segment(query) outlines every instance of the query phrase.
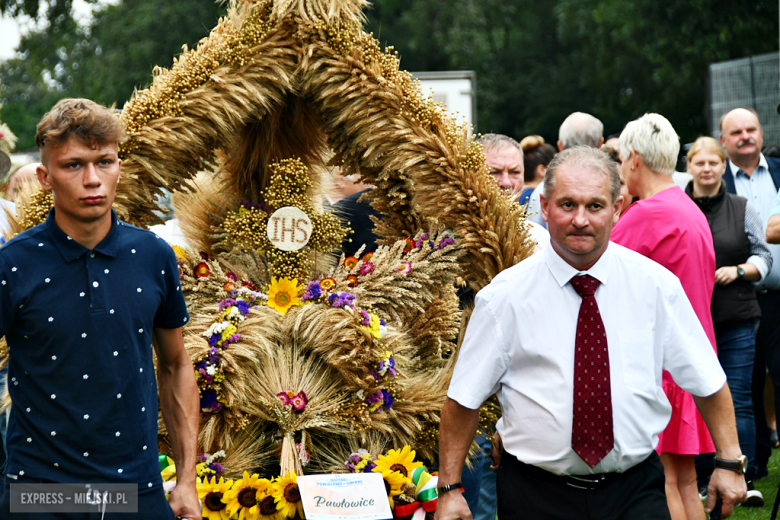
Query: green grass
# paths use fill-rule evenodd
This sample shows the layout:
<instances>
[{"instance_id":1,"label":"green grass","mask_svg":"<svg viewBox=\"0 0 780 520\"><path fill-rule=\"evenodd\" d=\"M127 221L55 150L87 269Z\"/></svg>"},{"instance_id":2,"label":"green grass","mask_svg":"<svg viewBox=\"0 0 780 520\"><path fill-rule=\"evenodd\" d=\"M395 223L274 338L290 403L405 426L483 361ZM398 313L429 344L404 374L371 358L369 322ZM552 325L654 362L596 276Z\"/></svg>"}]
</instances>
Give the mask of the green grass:
<instances>
[{"instance_id":1,"label":"green grass","mask_svg":"<svg viewBox=\"0 0 780 520\"><path fill-rule=\"evenodd\" d=\"M734 515L730 518L737 520L769 520L780 483L780 449L775 449L769 463L769 476L761 479L755 482L756 489L762 492L765 500L765 506L761 508L736 507Z\"/></svg>"}]
</instances>

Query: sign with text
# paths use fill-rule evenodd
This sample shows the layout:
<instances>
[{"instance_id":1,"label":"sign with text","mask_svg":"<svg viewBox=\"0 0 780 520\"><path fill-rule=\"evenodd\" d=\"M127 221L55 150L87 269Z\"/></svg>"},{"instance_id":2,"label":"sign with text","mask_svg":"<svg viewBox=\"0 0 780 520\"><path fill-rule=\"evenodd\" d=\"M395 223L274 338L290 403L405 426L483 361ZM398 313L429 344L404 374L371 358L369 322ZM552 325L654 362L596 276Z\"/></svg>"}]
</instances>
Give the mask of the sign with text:
<instances>
[{"instance_id":1,"label":"sign with text","mask_svg":"<svg viewBox=\"0 0 780 520\"><path fill-rule=\"evenodd\" d=\"M297 480L305 514L307 520L389 520L393 518L382 476L377 473L348 473L339 474L299 476Z\"/></svg>"},{"instance_id":2,"label":"sign with text","mask_svg":"<svg viewBox=\"0 0 780 520\"><path fill-rule=\"evenodd\" d=\"M312 232L313 226L310 218L301 210L295 207L287 207L281 208L274 212L269 219L267 226L267 235L272 244L277 248L283 251L295 251L301 249L309 242Z\"/></svg>"},{"instance_id":3,"label":"sign with text","mask_svg":"<svg viewBox=\"0 0 780 520\"><path fill-rule=\"evenodd\" d=\"M136 513L138 509L138 484L72 484L10 483L10 513L104 513Z\"/></svg>"}]
</instances>

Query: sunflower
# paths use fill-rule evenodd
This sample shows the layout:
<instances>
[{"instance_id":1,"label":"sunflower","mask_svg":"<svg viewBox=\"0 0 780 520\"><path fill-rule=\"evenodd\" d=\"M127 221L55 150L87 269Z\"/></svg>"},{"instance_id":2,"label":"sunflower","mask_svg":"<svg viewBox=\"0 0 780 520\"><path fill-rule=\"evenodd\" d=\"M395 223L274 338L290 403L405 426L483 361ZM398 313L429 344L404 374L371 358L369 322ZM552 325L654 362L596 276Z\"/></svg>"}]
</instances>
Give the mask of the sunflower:
<instances>
[{"instance_id":1,"label":"sunflower","mask_svg":"<svg viewBox=\"0 0 780 520\"><path fill-rule=\"evenodd\" d=\"M383 473L386 471L398 471L403 477L410 478L414 469L423 466L422 462L414 462L416 452L412 450L410 446L406 444L401 451L390 449L387 456L379 454L374 471Z\"/></svg>"},{"instance_id":2,"label":"sunflower","mask_svg":"<svg viewBox=\"0 0 780 520\"><path fill-rule=\"evenodd\" d=\"M292 306L301 304L301 299L299 295L299 288L297 279L290 280L286 278L279 278L281 279L272 278L272 282L268 294L267 304L281 314L286 314Z\"/></svg>"},{"instance_id":3,"label":"sunflower","mask_svg":"<svg viewBox=\"0 0 780 520\"><path fill-rule=\"evenodd\" d=\"M257 498L260 493L267 490L270 484L269 479L261 479L257 473L250 476L248 472L244 470L243 479L236 481L230 491L226 492L224 496L224 500L227 504L227 510L231 517L239 513L238 520L258 520L259 516L259 503Z\"/></svg>"},{"instance_id":4,"label":"sunflower","mask_svg":"<svg viewBox=\"0 0 780 520\"><path fill-rule=\"evenodd\" d=\"M222 499L231 488L233 481L225 482L223 477L217 482L216 478L202 480L198 477L197 486L198 496L202 504L202 514L204 519L213 520L229 520L231 515L227 509L227 503Z\"/></svg>"},{"instance_id":5,"label":"sunflower","mask_svg":"<svg viewBox=\"0 0 780 520\"><path fill-rule=\"evenodd\" d=\"M404 477L400 472L388 470L380 471L378 467L375 467L372 471L382 474L386 491L391 509L394 508L394 497L403 493L404 484L412 480Z\"/></svg>"},{"instance_id":6,"label":"sunflower","mask_svg":"<svg viewBox=\"0 0 780 520\"><path fill-rule=\"evenodd\" d=\"M293 518L296 512L301 518L305 518L299 489L297 483L297 475L293 472L288 472L285 477L279 477L273 485L273 496L277 501L278 506L285 518Z\"/></svg>"},{"instance_id":7,"label":"sunflower","mask_svg":"<svg viewBox=\"0 0 780 520\"><path fill-rule=\"evenodd\" d=\"M267 490L257 493L258 511L258 520L285 520L286 517L283 514L279 509L277 502L273 495L268 493L273 491L272 484Z\"/></svg>"}]
</instances>

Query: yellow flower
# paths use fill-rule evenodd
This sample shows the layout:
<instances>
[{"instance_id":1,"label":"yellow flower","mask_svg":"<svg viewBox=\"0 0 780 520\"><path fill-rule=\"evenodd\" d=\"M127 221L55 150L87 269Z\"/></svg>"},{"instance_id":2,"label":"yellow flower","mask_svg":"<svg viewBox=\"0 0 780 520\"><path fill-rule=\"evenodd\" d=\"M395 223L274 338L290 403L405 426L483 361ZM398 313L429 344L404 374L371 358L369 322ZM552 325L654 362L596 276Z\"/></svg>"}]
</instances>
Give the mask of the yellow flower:
<instances>
[{"instance_id":1,"label":"yellow flower","mask_svg":"<svg viewBox=\"0 0 780 520\"><path fill-rule=\"evenodd\" d=\"M285 520L285 517L279 509L276 499L270 494L267 492L272 491L272 487L270 485L268 489L257 494L258 506L258 520Z\"/></svg>"},{"instance_id":2,"label":"yellow flower","mask_svg":"<svg viewBox=\"0 0 780 520\"><path fill-rule=\"evenodd\" d=\"M246 470L243 475L243 479L237 481L230 490L224 496L224 500L227 504L227 509L231 517L235 517L236 513L239 513L238 520L258 520L260 512L260 505L258 499L258 495L267 490L270 484L269 479L261 479L257 473L250 476Z\"/></svg>"},{"instance_id":3,"label":"yellow flower","mask_svg":"<svg viewBox=\"0 0 780 520\"><path fill-rule=\"evenodd\" d=\"M381 473L384 480L385 488L388 495L389 504L391 508L394 508L394 497L400 495L403 491L404 484L412 480L404 477L400 472L387 470L383 471L379 471L378 467L376 467L371 471Z\"/></svg>"},{"instance_id":4,"label":"yellow flower","mask_svg":"<svg viewBox=\"0 0 780 520\"><path fill-rule=\"evenodd\" d=\"M272 277L272 282L269 291L267 304L282 314L286 314L292 305L301 305L301 299L299 295L299 288L297 279L290 280L286 278L281 278L278 280Z\"/></svg>"},{"instance_id":5,"label":"yellow flower","mask_svg":"<svg viewBox=\"0 0 780 520\"><path fill-rule=\"evenodd\" d=\"M185 260L186 258L186 252L182 247L177 245L173 245L172 248L175 253L177 258L180 260Z\"/></svg>"},{"instance_id":6,"label":"yellow flower","mask_svg":"<svg viewBox=\"0 0 780 520\"><path fill-rule=\"evenodd\" d=\"M411 479L412 472L415 468L423 466L422 462L414 462L416 452L412 450L410 446L406 444L401 451L390 449L387 456L379 454L376 463L376 468L372 471L383 473L386 471L398 471L403 477Z\"/></svg>"},{"instance_id":7,"label":"yellow flower","mask_svg":"<svg viewBox=\"0 0 780 520\"><path fill-rule=\"evenodd\" d=\"M288 472L285 477L280 477L273 485L273 497L277 500L277 504L284 517L291 518L295 517L296 510L301 518L305 518L299 489L297 483L297 475L293 472Z\"/></svg>"},{"instance_id":8,"label":"yellow flower","mask_svg":"<svg viewBox=\"0 0 780 520\"><path fill-rule=\"evenodd\" d=\"M202 515L204 519L213 520L229 520L231 515L227 510L227 505L223 499L225 493L229 491L233 483L232 479L225 483L224 478L220 478L218 482L215 477L201 481L198 477L197 485L198 496L202 504Z\"/></svg>"}]
</instances>

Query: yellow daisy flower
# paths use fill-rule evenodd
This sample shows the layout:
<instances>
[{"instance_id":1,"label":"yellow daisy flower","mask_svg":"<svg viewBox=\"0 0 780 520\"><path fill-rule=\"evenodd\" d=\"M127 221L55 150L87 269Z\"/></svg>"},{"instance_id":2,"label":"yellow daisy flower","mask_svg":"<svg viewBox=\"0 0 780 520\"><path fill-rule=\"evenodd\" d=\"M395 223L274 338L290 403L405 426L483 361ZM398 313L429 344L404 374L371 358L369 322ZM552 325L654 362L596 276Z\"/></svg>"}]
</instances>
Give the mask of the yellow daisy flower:
<instances>
[{"instance_id":1,"label":"yellow daisy flower","mask_svg":"<svg viewBox=\"0 0 780 520\"><path fill-rule=\"evenodd\" d=\"M403 487L406 482L411 482L411 479L404 477L400 472L387 470L383 471L379 471L376 467L371 471L377 472L382 474L389 502L391 508L394 508L394 497L400 495L403 491Z\"/></svg>"},{"instance_id":2,"label":"yellow daisy flower","mask_svg":"<svg viewBox=\"0 0 780 520\"><path fill-rule=\"evenodd\" d=\"M258 474L249 475L248 471L245 471L242 479L235 482L230 491L226 492L224 496L224 500L227 504L227 510L231 517L235 517L236 513L239 513L238 520L258 520L259 516L259 506L258 495L267 490L270 484L270 480L259 478Z\"/></svg>"},{"instance_id":3,"label":"yellow daisy flower","mask_svg":"<svg viewBox=\"0 0 780 520\"><path fill-rule=\"evenodd\" d=\"M230 489L233 483L232 479L225 483L224 478L220 478L218 482L215 478L203 480L197 479L197 486L198 496L202 504L202 515L204 519L213 520L229 520L231 515L227 510L227 505L223 500L224 496Z\"/></svg>"},{"instance_id":4,"label":"yellow daisy flower","mask_svg":"<svg viewBox=\"0 0 780 520\"><path fill-rule=\"evenodd\" d=\"M411 446L407 445L400 451L390 449L387 456L379 454L376 463L376 468L372 471L384 473L384 471L398 471L403 477L410 478L414 469L423 466L422 462L414 462L416 452L411 450Z\"/></svg>"},{"instance_id":5,"label":"yellow daisy flower","mask_svg":"<svg viewBox=\"0 0 780 520\"><path fill-rule=\"evenodd\" d=\"M276 499L270 494L267 492L272 491L272 487L270 485L268 489L257 494L258 506L258 520L285 520L286 518L279 509Z\"/></svg>"},{"instance_id":6,"label":"yellow daisy flower","mask_svg":"<svg viewBox=\"0 0 780 520\"><path fill-rule=\"evenodd\" d=\"M288 472L286 476L280 478L272 485L274 490L272 494L277 501L277 505L285 518L294 518L297 509L299 517L304 518L303 508L299 489L297 483L297 475L293 472Z\"/></svg>"},{"instance_id":7,"label":"yellow daisy flower","mask_svg":"<svg viewBox=\"0 0 780 520\"><path fill-rule=\"evenodd\" d=\"M286 278L279 278L281 279L272 278L272 282L269 289L267 305L271 307L282 314L286 314L292 305L301 305L301 299L299 295L300 289L297 279L290 280Z\"/></svg>"}]
</instances>

